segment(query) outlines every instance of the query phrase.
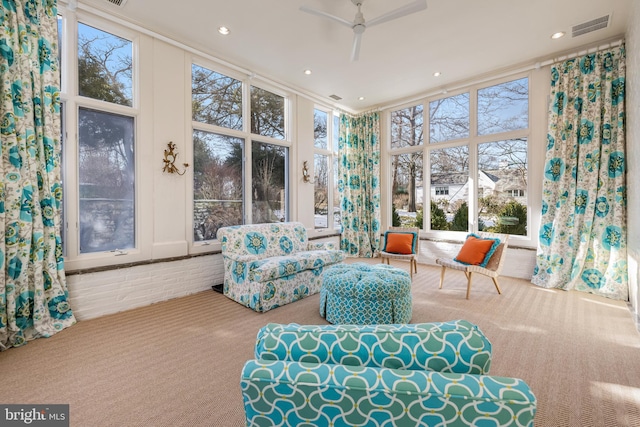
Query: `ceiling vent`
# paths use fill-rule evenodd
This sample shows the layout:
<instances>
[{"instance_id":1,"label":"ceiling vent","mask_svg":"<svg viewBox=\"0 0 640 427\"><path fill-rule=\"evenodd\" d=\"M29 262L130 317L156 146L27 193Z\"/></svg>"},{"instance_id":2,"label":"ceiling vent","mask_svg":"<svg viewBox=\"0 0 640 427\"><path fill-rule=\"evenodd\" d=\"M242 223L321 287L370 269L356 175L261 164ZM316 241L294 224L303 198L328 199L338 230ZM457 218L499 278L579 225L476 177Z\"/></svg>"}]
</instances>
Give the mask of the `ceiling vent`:
<instances>
[{"instance_id":1,"label":"ceiling vent","mask_svg":"<svg viewBox=\"0 0 640 427\"><path fill-rule=\"evenodd\" d=\"M128 0L105 0L109 3L116 6L120 7L124 7Z\"/></svg>"},{"instance_id":2,"label":"ceiling vent","mask_svg":"<svg viewBox=\"0 0 640 427\"><path fill-rule=\"evenodd\" d=\"M606 28L609 26L610 15L606 15L592 20L572 27L572 37L576 37L598 30Z\"/></svg>"},{"instance_id":3,"label":"ceiling vent","mask_svg":"<svg viewBox=\"0 0 640 427\"><path fill-rule=\"evenodd\" d=\"M340 96L333 94L334 95L330 95L329 97L337 101L341 100L342 98Z\"/></svg>"}]
</instances>

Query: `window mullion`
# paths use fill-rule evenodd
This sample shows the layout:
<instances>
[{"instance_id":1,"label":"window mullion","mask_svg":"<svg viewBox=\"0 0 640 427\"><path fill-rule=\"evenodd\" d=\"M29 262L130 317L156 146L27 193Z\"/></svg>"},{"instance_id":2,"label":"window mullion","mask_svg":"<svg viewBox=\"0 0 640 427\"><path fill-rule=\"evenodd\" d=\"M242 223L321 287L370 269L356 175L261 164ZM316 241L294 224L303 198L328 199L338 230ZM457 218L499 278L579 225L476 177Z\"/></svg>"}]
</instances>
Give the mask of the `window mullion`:
<instances>
[{"instance_id":1,"label":"window mullion","mask_svg":"<svg viewBox=\"0 0 640 427\"><path fill-rule=\"evenodd\" d=\"M478 180L479 176L478 169L478 93L475 89L470 91L469 108L470 127L469 138L469 175L470 181L468 198L469 216L469 231L478 232L478 202L477 198L478 190Z\"/></svg>"}]
</instances>

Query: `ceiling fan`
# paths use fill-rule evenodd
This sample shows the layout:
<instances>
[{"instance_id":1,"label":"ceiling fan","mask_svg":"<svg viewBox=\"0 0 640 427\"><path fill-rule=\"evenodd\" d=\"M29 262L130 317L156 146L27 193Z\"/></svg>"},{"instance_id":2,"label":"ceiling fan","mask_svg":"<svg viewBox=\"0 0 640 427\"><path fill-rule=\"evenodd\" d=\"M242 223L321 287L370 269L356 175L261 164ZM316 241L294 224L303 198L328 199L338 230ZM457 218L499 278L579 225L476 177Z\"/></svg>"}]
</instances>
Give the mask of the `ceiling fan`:
<instances>
[{"instance_id":1,"label":"ceiling fan","mask_svg":"<svg viewBox=\"0 0 640 427\"><path fill-rule=\"evenodd\" d=\"M305 6L301 6L299 10L309 13L325 17L352 29L354 33L353 45L351 55L351 61L357 61L358 59L362 35L366 28L381 24L413 13L418 12L427 8L427 4L426 0L416 0L406 5L393 10L369 21L365 21L361 8L364 0L350 0L358 9L353 21L349 21L340 17L335 16L325 12Z\"/></svg>"}]
</instances>

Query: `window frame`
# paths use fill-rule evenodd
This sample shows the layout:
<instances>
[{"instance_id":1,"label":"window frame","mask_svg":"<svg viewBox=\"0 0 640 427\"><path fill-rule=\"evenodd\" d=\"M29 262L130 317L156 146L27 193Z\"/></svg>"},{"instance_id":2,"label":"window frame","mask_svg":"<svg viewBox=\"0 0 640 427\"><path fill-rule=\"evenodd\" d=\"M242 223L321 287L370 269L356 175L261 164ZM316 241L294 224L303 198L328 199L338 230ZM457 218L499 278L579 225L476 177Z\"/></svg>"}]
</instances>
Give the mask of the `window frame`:
<instances>
[{"instance_id":1,"label":"window frame","mask_svg":"<svg viewBox=\"0 0 640 427\"><path fill-rule=\"evenodd\" d=\"M65 269L69 271L142 261L151 258L152 226L142 219L152 215L151 207L153 198L151 180L142 178L151 175L150 167L141 160L151 155L152 147L145 147L140 143L141 127L151 122L148 117L150 113L144 113L141 107L141 90L140 83L142 40L139 33L128 28L86 12L60 7L57 12L61 19L62 34L59 41L64 48L60 58L61 75L60 88L61 108L65 111L61 116L62 142L64 146L61 164L64 194L63 200L64 222L61 227L64 244ZM129 249L84 253L80 253L79 146L79 119L80 109L84 109L133 118L134 160L134 247ZM127 106L108 102L79 95L78 52L78 23L86 25L122 38L131 42L132 75L131 84L132 106Z\"/></svg>"},{"instance_id":2,"label":"window frame","mask_svg":"<svg viewBox=\"0 0 640 427\"><path fill-rule=\"evenodd\" d=\"M478 231L478 216L477 212L478 194L478 148L480 144L520 138L527 138L527 187L524 191L526 199L527 213L527 236L510 235L510 240L514 244L533 247L537 241L537 233L538 225L532 222L532 182L533 176L530 172L536 165L537 157L533 157L533 139L535 134L532 127L534 80L532 71L514 73L498 78L475 83L447 92L440 92L408 103L396 105L385 110L387 143L383 145L386 152L386 180L389 184L384 198L389 201L384 212L387 225L391 225L392 211L391 204L393 197L391 190L391 161L395 155L421 151L423 155L423 223L422 234L428 238L460 241L469 233ZM426 209L431 200L431 163L430 154L433 150L463 146L468 146L469 156L469 176L471 180L467 202L470 214L469 219L469 232L431 230L431 216L430 209ZM528 78L528 115L526 128L482 135L478 135L478 91L490 87L517 80ZM430 102L457 96L469 92L469 137L437 142L430 142ZM423 103L423 121L425 140L422 145L414 147L391 148L391 117L393 112L413 106Z\"/></svg>"},{"instance_id":3,"label":"window frame","mask_svg":"<svg viewBox=\"0 0 640 427\"><path fill-rule=\"evenodd\" d=\"M210 124L193 120L192 108L185 108L186 147L185 154L192 165L194 156L192 139L194 130L213 133L239 138L244 141L243 176L243 224L251 224L253 217L252 182L252 143L256 142L284 147L287 151L285 176L286 202L286 220L289 221L296 217L293 207L292 200L291 170L294 151L292 140L293 131L292 118L294 107L293 97L290 93L279 88L256 79L251 75L245 74L219 64L212 60L193 54L185 60L185 105L191 105L192 99L192 66L196 65L238 80L242 85L242 129L238 130ZM250 87L254 86L284 98L284 139L280 139L251 133ZM200 254L219 250L220 242L216 239L196 241L193 236L194 222L193 208L194 204L193 177L193 171L190 167L184 177L189 177L189 185L186 197L186 229L189 254Z\"/></svg>"},{"instance_id":4,"label":"window frame","mask_svg":"<svg viewBox=\"0 0 640 427\"><path fill-rule=\"evenodd\" d=\"M327 114L327 133L326 137L327 145L327 149L315 147L315 137L314 139L313 150L314 160L316 155L326 156L328 164L328 181L327 196L328 200L327 207L327 227L315 227L315 202L313 211L314 219L314 229L316 233L326 232L327 230L335 232L342 230L337 228L335 219L334 210L339 207L334 204L336 193L336 184L335 180L336 174L336 159L338 159L338 148L339 142L336 137L339 139L339 113L331 108L316 104L315 103L313 113L315 117L315 110L317 110ZM315 160L311 171L314 181L316 176L315 169ZM338 129L335 128L336 120L337 116ZM315 195L315 187L314 189L314 197Z\"/></svg>"}]
</instances>

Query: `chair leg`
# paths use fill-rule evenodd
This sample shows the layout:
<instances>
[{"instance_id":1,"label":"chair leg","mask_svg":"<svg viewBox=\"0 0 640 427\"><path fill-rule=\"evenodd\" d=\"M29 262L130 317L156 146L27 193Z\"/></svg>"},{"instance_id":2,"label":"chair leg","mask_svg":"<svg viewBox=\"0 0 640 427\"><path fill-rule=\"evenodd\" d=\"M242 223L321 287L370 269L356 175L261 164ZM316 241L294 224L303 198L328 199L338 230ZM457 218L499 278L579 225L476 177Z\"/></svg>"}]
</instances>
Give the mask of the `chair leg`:
<instances>
[{"instance_id":1,"label":"chair leg","mask_svg":"<svg viewBox=\"0 0 640 427\"><path fill-rule=\"evenodd\" d=\"M414 272L417 273L417 261L416 259L412 259L415 272L414 270Z\"/></svg>"},{"instance_id":2,"label":"chair leg","mask_svg":"<svg viewBox=\"0 0 640 427\"><path fill-rule=\"evenodd\" d=\"M471 286L472 282L472 274L473 273L469 272L467 274L468 281L467 290L466 299L469 299L470 295Z\"/></svg>"},{"instance_id":3,"label":"chair leg","mask_svg":"<svg viewBox=\"0 0 640 427\"><path fill-rule=\"evenodd\" d=\"M443 265L442 267L440 280L439 289L442 289L443 285L444 278L445 274L446 267Z\"/></svg>"},{"instance_id":4,"label":"chair leg","mask_svg":"<svg viewBox=\"0 0 640 427\"><path fill-rule=\"evenodd\" d=\"M499 294L501 294L501 290L499 286L496 278L494 277L492 277L492 279L498 293Z\"/></svg>"}]
</instances>

